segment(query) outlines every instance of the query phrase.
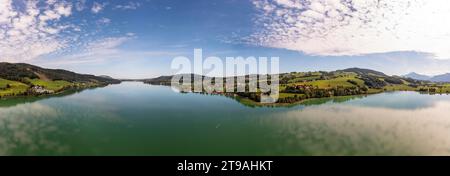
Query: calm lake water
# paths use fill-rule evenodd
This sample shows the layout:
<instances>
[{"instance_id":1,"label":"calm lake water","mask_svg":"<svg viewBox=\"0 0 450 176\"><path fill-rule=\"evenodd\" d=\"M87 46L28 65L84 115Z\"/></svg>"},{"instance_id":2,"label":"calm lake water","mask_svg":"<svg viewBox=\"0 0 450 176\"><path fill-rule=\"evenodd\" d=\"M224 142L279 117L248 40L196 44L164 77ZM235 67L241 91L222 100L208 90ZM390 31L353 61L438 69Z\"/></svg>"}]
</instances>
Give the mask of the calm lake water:
<instances>
[{"instance_id":1,"label":"calm lake water","mask_svg":"<svg viewBox=\"0 0 450 176\"><path fill-rule=\"evenodd\" d=\"M126 82L119 85L113 85L62 96L45 98L31 98L0 101L0 154L5 155L450 155L450 95L424 95L414 92L385 93L363 97L350 97L334 99L325 99L310 101L306 104L289 107L247 107L232 99L220 96L175 93L168 87L147 85L134 82Z\"/></svg>"}]
</instances>

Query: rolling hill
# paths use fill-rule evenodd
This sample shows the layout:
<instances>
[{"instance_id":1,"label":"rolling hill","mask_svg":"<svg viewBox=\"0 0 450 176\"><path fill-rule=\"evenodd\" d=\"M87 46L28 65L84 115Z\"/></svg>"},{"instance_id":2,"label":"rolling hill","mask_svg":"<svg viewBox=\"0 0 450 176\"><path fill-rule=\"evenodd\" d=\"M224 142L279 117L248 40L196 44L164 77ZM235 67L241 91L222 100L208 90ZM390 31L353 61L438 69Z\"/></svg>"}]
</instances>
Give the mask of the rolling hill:
<instances>
[{"instance_id":1,"label":"rolling hill","mask_svg":"<svg viewBox=\"0 0 450 176\"><path fill-rule=\"evenodd\" d=\"M279 82L280 95L277 103L294 103L305 99L338 96L359 95L377 93L388 91L417 91L429 93L450 93L450 84L440 83L435 83L428 81L414 79L405 77L395 76L390 76L378 71L368 69L356 68L351 68L347 69L328 72L321 71L313 72L299 72L283 73L279 74L280 84ZM173 76L162 76L157 78L144 80L144 83L160 85L171 85L171 80ZM239 97L249 99L258 102L260 93L256 92L239 92L233 94ZM223 93L228 95L228 93Z\"/></svg>"},{"instance_id":2,"label":"rolling hill","mask_svg":"<svg viewBox=\"0 0 450 176\"><path fill-rule=\"evenodd\" d=\"M0 97L24 95L34 95L55 93L71 88L82 88L102 86L110 84L120 83L121 81L107 77L102 77L84 74L80 74L65 70L59 69L48 69L24 63L19 63L15 64L2 62L0 65Z\"/></svg>"}]
</instances>

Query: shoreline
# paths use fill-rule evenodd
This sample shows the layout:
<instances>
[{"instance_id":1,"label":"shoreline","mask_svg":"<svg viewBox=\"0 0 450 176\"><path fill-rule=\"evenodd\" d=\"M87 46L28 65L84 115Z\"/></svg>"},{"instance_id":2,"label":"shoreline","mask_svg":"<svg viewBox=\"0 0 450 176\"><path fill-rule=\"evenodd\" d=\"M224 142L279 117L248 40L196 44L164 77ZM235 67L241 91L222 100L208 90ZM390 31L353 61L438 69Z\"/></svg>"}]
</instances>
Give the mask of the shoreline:
<instances>
[{"instance_id":1,"label":"shoreline","mask_svg":"<svg viewBox=\"0 0 450 176\"><path fill-rule=\"evenodd\" d=\"M213 95L217 95L227 97L237 101L238 102L246 106L255 107L286 107L299 105L307 103L309 101L311 101L323 99L333 99L342 98L361 97L365 97L370 95L374 95L383 93L396 92L416 92L421 94L436 95L436 94L441 95L449 95L449 93L445 92L437 92L433 93L429 92L425 92L418 90L393 90L375 89L378 91L370 91L364 94L349 95L339 96L321 97L319 98L311 98L303 99L303 100L292 103L261 103L253 100L247 97L240 96L236 94L233 94L233 96L231 96L221 93L210 94L203 92L185 92L188 93L195 93ZM161 86L170 87L170 85L164 84L157 84L145 83L143 84L147 84L155 86Z\"/></svg>"},{"instance_id":2,"label":"shoreline","mask_svg":"<svg viewBox=\"0 0 450 176\"><path fill-rule=\"evenodd\" d=\"M12 100L16 99L27 98L43 98L52 97L56 97L60 95L75 93L86 90L99 88L106 87L113 84L107 84L109 85L96 86L92 87L80 88L72 87L51 93L42 94L28 95L9 96L5 96L0 98L0 101Z\"/></svg>"},{"instance_id":3,"label":"shoreline","mask_svg":"<svg viewBox=\"0 0 450 176\"><path fill-rule=\"evenodd\" d=\"M234 99L241 103L245 105L261 107L287 107L292 106L301 105L308 102L309 101L319 100L328 99L349 98L366 97L372 95L374 95L384 93L407 92L416 92L420 94L433 95L449 95L450 93L434 93L424 92L413 90L396 90L394 91L390 90L388 91L383 91L370 93L353 95L338 96L334 96L317 98L308 98L297 102L291 103L260 103L246 97L236 96L238 98L230 97L230 98ZM242 102L241 100L246 100L246 102ZM246 103L251 103L249 104Z\"/></svg>"}]
</instances>

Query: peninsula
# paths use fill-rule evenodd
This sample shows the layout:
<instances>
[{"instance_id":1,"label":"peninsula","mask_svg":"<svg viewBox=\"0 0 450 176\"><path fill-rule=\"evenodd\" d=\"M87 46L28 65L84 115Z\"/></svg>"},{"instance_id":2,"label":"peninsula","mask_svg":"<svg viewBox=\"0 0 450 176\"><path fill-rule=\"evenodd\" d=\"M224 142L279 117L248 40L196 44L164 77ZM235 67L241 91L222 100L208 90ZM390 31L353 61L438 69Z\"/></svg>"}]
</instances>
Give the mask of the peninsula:
<instances>
[{"instance_id":1,"label":"peninsula","mask_svg":"<svg viewBox=\"0 0 450 176\"><path fill-rule=\"evenodd\" d=\"M280 92L278 100L275 104L282 105L297 103L307 99L346 96L374 94L389 91L417 91L430 94L446 94L450 93L450 83L442 82L435 82L423 80L419 80L403 76L390 76L378 71L368 69L356 68L351 68L347 69L328 72L323 71L311 72L299 72L283 73L279 75L279 90ZM244 103L251 104L258 104L261 93L255 92L249 92L227 93L216 92L214 93L233 97ZM161 85L171 85L171 80L173 76L162 76L157 78L143 80L146 84ZM248 80L249 76L247 74L244 79Z\"/></svg>"}]
</instances>

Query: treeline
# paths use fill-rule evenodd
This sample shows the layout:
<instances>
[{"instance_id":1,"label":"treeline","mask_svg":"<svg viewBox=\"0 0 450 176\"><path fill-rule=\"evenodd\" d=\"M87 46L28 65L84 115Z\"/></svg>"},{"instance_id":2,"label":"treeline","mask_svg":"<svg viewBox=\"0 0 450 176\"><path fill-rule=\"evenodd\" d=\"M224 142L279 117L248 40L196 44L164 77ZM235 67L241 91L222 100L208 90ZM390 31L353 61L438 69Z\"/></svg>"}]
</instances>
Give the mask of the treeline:
<instances>
[{"instance_id":1,"label":"treeline","mask_svg":"<svg viewBox=\"0 0 450 176\"><path fill-rule=\"evenodd\" d=\"M302 85L299 85L295 86L288 86L280 93L285 93L296 94L293 96L285 97L283 98L279 98L278 101L280 103L293 103L307 99L312 98L323 98L335 96L347 96L354 95L367 94L369 89L365 86L361 87L357 86L353 87L349 87L339 86L332 88L322 89L324 88L318 88L317 86L305 85L307 86Z\"/></svg>"},{"instance_id":2,"label":"treeline","mask_svg":"<svg viewBox=\"0 0 450 176\"><path fill-rule=\"evenodd\" d=\"M369 89L365 86L361 87L348 87L338 86L333 88L325 89L319 88L315 86L287 86L284 90L279 93L286 93L293 94L293 96L278 98L277 103L294 103L302 101L307 99L314 98L324 98L336 96L347 96L356 95L367 94ZM257 92L258 93L252 92L240 92L235 94L239 95L238 96L247 98L254 101L259 102L261 99L261 93Z\"/></svg>"},{"instance_id":3,"label":"treeline","mask_svg":"<svg viewBox=\"0 0 450 176\"><path fill-rule=\"evenodd\" d=\"M423 87L419 88L419 92L423 92L432 94L441 93L448 93L446 94L450 93L450 91L449 90L445 90L445 92L443 91L444 87L442 86L437 86L435 87Z\"/></svg>"},{"instance_id":4,"label":"treeline","mask_svg":"<svg viewBox=\"0 0 450 176\"><path fill-rule=\"evenodd\" d=\"M25 67L19 64L1 63L0 64L0 78L4 78L4 79L16 81L20 81L27 77L31 79L39 78L38 77L38 76L29 70L27 70L27 67Z\"/></svg>"},{"instance_id":5,"label":"treeline","mask_svg":"<svg viewBox=\"0 0 450 176\"><path fill-rule=\"evenodd\" d=\"M370 88L380 89L386 86L387 86L387 84L386 82L379 79L378 77L374 76L365 75L361 75L360 80L361 78L364 82L364 84Z\"/></svg>"}]
</instances>

